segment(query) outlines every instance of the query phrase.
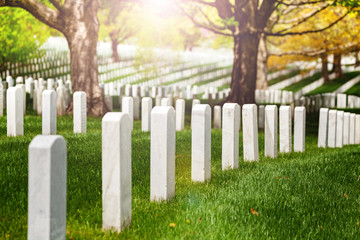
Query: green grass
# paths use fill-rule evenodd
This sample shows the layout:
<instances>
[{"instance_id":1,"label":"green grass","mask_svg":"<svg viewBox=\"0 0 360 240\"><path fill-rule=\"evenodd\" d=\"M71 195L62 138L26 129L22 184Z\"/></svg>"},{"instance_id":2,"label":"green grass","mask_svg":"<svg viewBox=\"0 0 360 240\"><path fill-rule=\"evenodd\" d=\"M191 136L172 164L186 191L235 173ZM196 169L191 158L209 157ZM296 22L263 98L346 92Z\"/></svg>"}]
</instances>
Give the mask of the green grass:
<instances>
[{"instance_id":1,"label":"green grass","mask_svg":"<svg viewBox=\"0 0 360 240\"><path fill-rule=\"evenodd\" d=\"M360 98L360 82L356 84L345 92L346 94L359 96Z\"/></svg>"},{"instance_id":2,"label":"green grass","mask_svg":"<svg viewBox=\"0 0 360 240\"><path fill-rule=\"evenodd\" d=\"M186 130L176 134L176 197L170 202L155 203L149 201L150 171L150 134L140 131L141 124L136 120L132 137L132 226L120 234L102 230L101 175L101 119L88 117L88 134L72 134L72 116L58 117L57 124L57 132L66 138L68 149L67 219L67 239L269 239L357 239L360 233L360 187L360 146L346 146L341 149L318 149L317 144L317 124L318 116L308 116L307 126L306 153L279 154L277 159L264 158L264 132L259 133L260 162L243 162L242 137L240 133L239 169L225 171L221 171L221 130L212 130L212 171L211 181L203 184L191 182L191 131L189 127L189 117L186 118ZM0 117L0 239L26 239L27 231L27 210L28 146L33 137L41 132L41 118L36 116L25 116L25 137L10 138L6 137L6 117ZM169 228L169 223L176 223L174 228ZM259 215L250 213L253 208ZM191 102L187 101L187 113Z\"/></svg>"},{"instance_id":3,"label":"green grass","mask_svg":"<svg viewBox=\"0 0 360 240\"><path fill-rule=\"evenodd\" d=\"M356 71L352 72L344 73L343 77L337 78L332 80L328 83L324 84L321 86L315 89L307 94L305 95L313 95L331 92L333 92L344 84L350 80L354 78L360 74L360 71Z\"/></svg>"},{"instance_id":4,"label":"green grass","mask_svg":"<svg viewBox=\"0 0 360 240\"><path fill-rule=\"evenodd\" d=\"M300 81L284 88L282 90L290 91L295 92L299 91L300 90L306 86L317 80L321 78L321 73L315 73L315 74Z\"/></svg>"},{"instance_id":5,"label":"green grass","mask_svg":"<svg viewBox=\"0 0 360 240\"><path fill-rule=\"evenodd\" d=\"M287 74L283 75L280 76L269 81L268 80L268 85L270 86L278 83L284 80L288 79L297 75L300 74L300 70L295 70Z\"/></svg>"}]
</instances>

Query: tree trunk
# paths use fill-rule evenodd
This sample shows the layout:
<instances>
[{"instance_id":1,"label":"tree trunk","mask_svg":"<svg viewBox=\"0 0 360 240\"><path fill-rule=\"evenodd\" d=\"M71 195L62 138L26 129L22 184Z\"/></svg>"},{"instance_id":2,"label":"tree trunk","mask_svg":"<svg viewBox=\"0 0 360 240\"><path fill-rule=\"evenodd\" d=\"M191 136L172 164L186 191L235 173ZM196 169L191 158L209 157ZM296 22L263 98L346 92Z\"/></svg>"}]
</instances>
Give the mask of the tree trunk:
<instances>
[{"instance_id":1,"label":"tree trunk","mask_svg":"<svg viewBox=\"0 0 360 240\"><path fill-rule=\"evenodd\" d=\"M120 60L117 48L118 46L118 39L116 38L111 38L112 47L112 57L114 62L120 62ZM111 33L110 36L111 37Z\"/></svg>"},{"instance_id":2,"label":"tree trunk","mask_svg":"<svg viewBox=\"0 0 360 240\"><path fill-rule=\"evenodd\" d=\"M257 67L257 72L256 89L266 89L268 88L267 75L268 70L267 66L267 62L268 54L266 46L266 36L263 34L260 39L258 52Z\"/></svg>"},{"instance_id":3,"label":"tree trunk","mask_svg":"<svg viewBox=\"0 0 360 240\"><path fill-rule=\"evenodd\" d=\"M342 77L344 75L342 74L341 61L342 57L340 53L336 53L334 54L333 67L332 72L336 72L335 73L336 78Z\"/></svg>"},{"instance_id":4,"label":"tree trunk","mask_svg":"<svg viewBox=\"0 0 360 240\"><path fill-rule=\"evenodd\" d=\"M328 61L327 56L328 58L327 54L323 54L321 57L322 63L322 77L324 78L324 82L327 83L330 81L328 71Z\"/></svg>"},{"instance_id":5,"label":"tree trunk","mask_svg":"<svg viewBox=\"0 0 360 240\"><path fill-rule=\"evenodd\" d=\"M225 102L231 102L238 103L241 105L251 103L255 103L255 93L257 74L257 59L259 40L259 36L256 34L244 33L234 37L234 59L232 75L231 86L231 90L229 96L225 100Z\"/></svg>"},{"instance_id":6,"label":"tree trunk","mask_svg":"<svg viewBox=\"0 0 360 240\"><path fill-rule=\"evenodd\" d=\"M355 54L355 68L359 67L360 66L359 55L359 51L356 51Z\"/></svg>"},{"instance_id":7,"label":"tree trunk","mask_svg":"<svg viewBox=\"0 0 360 240\"><path fill-rule=\"evenodd\" d=\"M64 34L67 39L70 51L71 65L72 91L82 91L86 92L87 98L87 114L91 116L103 116L108 110L104 102L104 98L98 81L97 45L99 25L97 17L97 7L95 3L87 7L85 16L74 14L70 15L75 19L69 19L69 24ZM71 113L73 106L72 100L67 110L67 111Z\"/></svg>"}]
</instances>

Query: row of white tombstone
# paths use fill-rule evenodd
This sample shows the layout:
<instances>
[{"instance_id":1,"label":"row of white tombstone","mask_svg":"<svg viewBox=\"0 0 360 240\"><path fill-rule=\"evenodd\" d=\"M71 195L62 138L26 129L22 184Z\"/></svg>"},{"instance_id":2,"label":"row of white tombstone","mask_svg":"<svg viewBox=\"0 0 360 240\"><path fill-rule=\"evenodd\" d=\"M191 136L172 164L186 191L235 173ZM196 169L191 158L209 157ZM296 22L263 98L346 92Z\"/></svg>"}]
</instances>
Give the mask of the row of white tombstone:
<instances>
[{"instance_id":1,"label":"row of white tombstone","mask_svg":"<svg viewBox=\"0 0 360 240\"><path fill-rule=\"evenodd\" d=\"M328 147L332 148L339 147L343 147L343 145L354 144L360 144L360 114L351 113L342 111L334 110L330 110L327 108L322 108L321 107L319 117L318 142L318 147L322 147L324 148Z\"/></svg>"},{"instance_id":2,"label":"row of white tombstone","mask_svg":"<svg viewBox=\"0 0 360 240\"><path fill-rule=\"evenodd\" d=\"M63 137L42 135L34 138L29 146L29 212L28 239L64 239L66 232L66 174L67 170L66 157L66 143ZM131 163L131 139L132 121L128 113L122 112L118 113L110 112L105 115L102 120L102 180L103 228L120 231L131 224L132 200ZM174 108L170 106L156 106L151 110L150 199L154 201L171 200L175 195L175 159L176 137L176 117ZM194 104L192 112L191 180L197 182L204 182L211 179L211 107L206 104ZM227 103L223 107L222 163L223 169L238 169L239 145L240 107L237 103ZM244 160L253 161L258 160L258 139L257 108L256 104L245 104L242 109L243 121L243 138ZM272 155L277 142L272 137L276 135L277 121L277 115L276 106L266 106L266 127L265 138ZM295 110L295 127L305 131L305 109L302 107ZM279 110L284 113L285 119L280 115L282 123L288 121L286 125L291 127L291 119L288 108ZM302 138L301 144L304 143L304 132L294 138ZM149 102L146 98L142 101Z\"/></svg>"},{"instance_id":3,"label":"row of white tombstone","mask_svg":"<svg viewBox=\"0 0 360 240\"><path fill-rule=\"evenodd\" d=\"M23 90L19 87L10 87L7 91L7 136L15 137L24 135L24 117L23 98L24 100ZM56 135L56 121L57 117L56 110L56 92L53 90L45 90L42 94L42 135ZM74 133L86 133L87 118L86 115L86 92L74 92L73 99L73 119Z\"/></svg>"}]
</instances>

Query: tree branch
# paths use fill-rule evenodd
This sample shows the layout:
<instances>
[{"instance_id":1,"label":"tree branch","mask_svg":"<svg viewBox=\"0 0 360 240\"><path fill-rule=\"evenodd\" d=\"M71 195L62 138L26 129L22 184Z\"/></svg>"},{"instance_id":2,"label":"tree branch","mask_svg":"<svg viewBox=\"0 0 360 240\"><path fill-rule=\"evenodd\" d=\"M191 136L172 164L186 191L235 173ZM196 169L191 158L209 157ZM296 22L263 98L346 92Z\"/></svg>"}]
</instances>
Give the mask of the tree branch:
<instances>
[{"instance_id":1,"label":"tree branch","mask_svg":"<svg viewBox=\"0 0 360 240\"><path fill-rule=\"evenodd\" d=\"M47 25L60 31L62 33L64 29L63 24L60 18L59 17L59 12L58 10L54 10L46 6L40 2L36 0L0 0L0 7L8 6L11 7L17 7L22 8L30 13L36 18Z\"/></svg>"},{"instance_id":2,"label":"tree branch","mask_svg":"<svg viewBox=\"0 0 360 240\"><path fill-rule=\"evenodd\" d=\"M182 7L178 6L183 13L193 22L193 24L199 27L206 29L215 33L218 34L226 36L232 37L235 35L233 34L225 33L219 30L213 28L209 26L207 26L204 24L200 23L195 20L195 17L185 11Z\"/></svg>"},{"instance_id":3,"label":"tree branch","mask_svg":"<svg viewBox=\"0 0 360 240\"><path fill-rule=\"evenodd\" d=\"M317 10L316 10L305 16L301 18L298 18L298 22L289 27L279 31L278 33L282 33L294 28L299 25L303 23L312 17L324 10L330 6L330 4L326 4L326 5ZM332 3L334 3L338 0L336 0Z\"/></svg>"},{"instance_id":4,"label":"tree branch","mask_svg":"<svg viewBox=\"0 0 360 240\"><path fill-rule=\"evenodd\" d=\"M61 7L60 2L59 2L56 0L49 0L50 4L51 2L52 4L57 10L61 11L62 10Z\"/></svg>"},{"instance_id":5,"label":"tree branch","mask_svg":"<svg viewBox=\"0 0 360 240\"><path fill-rule=\"evenodd\" d=\"M286 6L300 6L310 4L323 3L324 1L322 0L318 0L320 1L310 1L306 2L292 3L286 3L282 1L276 1L280 4L282 4Z\"/></svg>"},{"instance_id":6,"label":"tree branch","mask_svg":"<svg viewBox=\"0 0 360 240\"><path fill-rule=\"evenodd\" d=\"M330 28L339 22L343 19L349 14L352 9L351 7L351 9L347 11L344 15L340 17L335 21L327 26L323 28L315 30L311 30L299 32L291 32L283 33L279 32L273 33L269 32L261 31L260 32L265 34L269 36L279 36L296 35L302 35L312 33L316 33L321 32Z\"/></svg>"}]
</instances>

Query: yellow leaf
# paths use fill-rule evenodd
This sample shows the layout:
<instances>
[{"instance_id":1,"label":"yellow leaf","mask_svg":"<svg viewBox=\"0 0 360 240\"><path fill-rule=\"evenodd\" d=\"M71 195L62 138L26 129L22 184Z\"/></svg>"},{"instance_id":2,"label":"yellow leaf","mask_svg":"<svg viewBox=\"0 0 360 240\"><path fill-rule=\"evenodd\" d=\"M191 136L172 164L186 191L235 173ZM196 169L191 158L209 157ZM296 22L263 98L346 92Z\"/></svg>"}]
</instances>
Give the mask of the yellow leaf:
<instances>
[{"instance_id":1,"label":"yellow leaf","mask_svg":"<svg viewBox=\"0 0 360 240\"><path fill-rule=\"evenodd\" d=\"M259 214L255 209L251 208L250 211L252 214L258 216Z\"/></svg>"},{"instance_id":2,"label":"yellow leaf","mask_svg":"<svg viewBox=\"0 0 360 240\"><path fill-rule=\"evenodd\" d=\"M170 222L169 227L173 228L177 225L175 223L171 223Z\"/></svg>"},{"instance_id":3,"label":"yellow leaf","mask_svg":"<svg viewBox=\"0 0 360 240\"><path fill-rule=\"evenodd\" d=\"M345 192L344 195L347 199L348 197L348 196Z\"/></svg>"},{"instance_id":4,"label":"yellow leaf","mask_svg":"<svg viewBox=\"0 0 360 240\"><path fill-rule=\"evenodd\" d=\"M189 224L190 224L190 220L186 219L186 223Z\"/></svg>"}]
</instances>

